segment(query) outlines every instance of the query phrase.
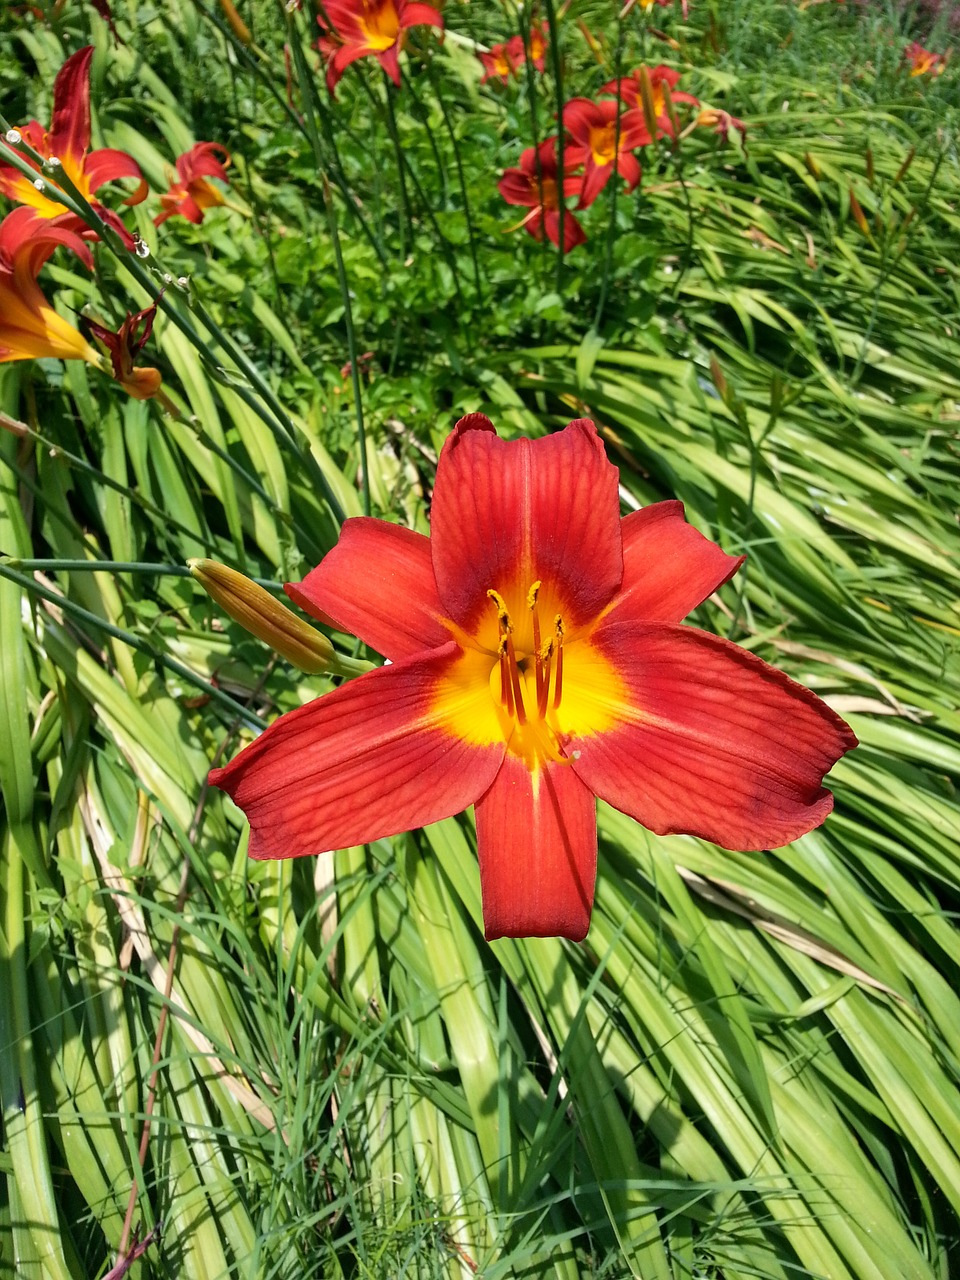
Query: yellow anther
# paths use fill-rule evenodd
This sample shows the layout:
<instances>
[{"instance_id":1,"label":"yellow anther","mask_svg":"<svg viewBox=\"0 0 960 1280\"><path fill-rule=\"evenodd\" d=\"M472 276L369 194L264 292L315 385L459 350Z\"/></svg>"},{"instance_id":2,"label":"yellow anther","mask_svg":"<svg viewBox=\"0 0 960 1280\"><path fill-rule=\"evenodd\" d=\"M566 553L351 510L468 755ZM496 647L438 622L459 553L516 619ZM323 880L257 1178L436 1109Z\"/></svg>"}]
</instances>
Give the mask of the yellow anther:
<instances>
[{"instance_id":1,"label":"yellow anther","mask_svg":"<svg viewBox=\"0 0 960 1280\"><path fill-rule=\"evenodd\" d=\"M554 620L555 634L558 640L562 641L564 634L564 626L562 616L558 613Z\"/></svg>"},{"instance_id":2,"label":"yellow anther","mask_svg":"<svg viewBox=\"0 0 960 1280\"><path fill-rule=\"evenodd\" d=\"M541 647L537 656L541 664L546 664L550 659L553 653L555 643L553 638L549 638Z\"/></svg>"},{"instance_id":3,"label":"yellow anther","mask_svg":"<svg viewBox=\"0 0 960 1280\"><path fill-rule=\"evenodd\" d=\"M503 658L507 656L508 652L508 637L506 633L500 635L498 642L498 657Z\"/></svg>"},{"instance_id":4,"label":"yellow anther","mask_svg":"<svg viewBox=\"0 0 960 1280\"><path fill-rule=\"evenodd\" d=\"M495 589L488 589L486 594L494 604L497 610L498 617L498 621L504 631L513 631L505 601L502 596Z\"/></svg>"},{"instance_id":5,"label":"yellow anther","mask_svg":"<svg viewBox=\"0 0 960 1280\"><path fill-rule=\"evenodd\" d=\"M528 592L527 599L527 606L531 611L536 608L539 592L542 585L541 579L533 583Z\"/></svg>"}]
</instances>

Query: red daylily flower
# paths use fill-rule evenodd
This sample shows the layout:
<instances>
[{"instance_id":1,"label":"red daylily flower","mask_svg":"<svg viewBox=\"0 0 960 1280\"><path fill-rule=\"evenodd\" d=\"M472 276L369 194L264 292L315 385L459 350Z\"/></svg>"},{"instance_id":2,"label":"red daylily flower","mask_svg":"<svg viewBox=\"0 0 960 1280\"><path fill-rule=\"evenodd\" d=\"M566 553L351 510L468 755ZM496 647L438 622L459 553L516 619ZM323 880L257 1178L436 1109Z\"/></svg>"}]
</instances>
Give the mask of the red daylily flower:
<instances>
[{"instance_id":1,"label":"red daylily flower","mask_svg":"<svg viewBox=\"0 0 960 1280\"><path fill-rule=\"evenodd\" d=\"M78 232L42 216L34 209L24 207L14 210L0 224L0 363L34 358L53 357L65 360L81 359L102 370L102 358L86 337L51 307L37 281L39 270L59 245L72 249L89 268L93 265L89 246ZM161 375L154 369L133 368L133 358L149 337L155 306L126 320L117 335L90 320L83 320L90 331L107 345L112 357L114 376L131 395L142 400L158 393ZM138 325L146 320L143 336L137 338Z\"/></svg>"},{"instance_id":2,"label":"red daylily flower","mask_svg":"<svg viewBox=\"0 0 960 1280\"><path fill-rule=\"evenodd\" d=\"M38 272L59 244L72 249L88 266L92 266L91 250L77 232L42 217L34 209L23 207L13 211L0 224L0 363L35 358L83 359L99 366L99 356L86 339L50 305L37 281Z\"/></svg>"},{"instance_id":3,"label":"red daylily flower","mask_svg":"<svg viewBox=\"0 0 960 1280\"><path fill-rule=\"evenodd\" d=\"M91 137L89 75L94 46L88 46L71 56L60 69L55 81L52 123L48 131L34 119L18 129L23 139L45 159L58 161L64 173L90 203L101 218L108 223L132 246L133 241L117 215L93 199L93 194L108 182L122 178L136 178L139 182L137 190L122 202L128 205L137 204L145 198L148 189L137 162L124 152L110 148L88 151ZM0 165L0 194L33 208L41 218L55 220L61 225L88 236L92 235L81 219L69 212L50 190L46 177L30 157L22 156L42 181L42 191L28 178L12 166Z\"/></svg>"},{"instance_id":4,"label":"red daylily flower","mask_svg":"<svg viewBox=\"0 0 960 1280\"><path fill-rule=\"evenodd\" d=\"M547 48L548 26L535 19L531 24L529 34L529 57L537 71L543 72L545 68L545 57ZM521 55L521 61L525 61L526 53L522 37L518 35L511 42L518 42Z\"/></svg>"},{"instance_id":5,"label":"red daylily flower","mask_svg":"<svg viewBox=\"0 0 960 1280\"><path fill-rule=\"evenodd\" d=\"M223 205L225 201L224 194L207 179L214 178L227 183L226 166L230 164L230 155L226 148L216 142L198 142L187 152L179 156L175 163L177 179L171 183L169 191L160 196L162 211L153 219L157 227L171 216L178 215L195 224L202 223L207 209Z\"/></svg>"},{"instance_id":6,"label":"red daylily flower","mask_svg":"<svg viewBox=\"0 0 960 1280\"><path fill-rule=\"evenodd\" d=\"M606 185L614 170L627 182L628 191L634 190L640 182L641 168L632 150L649 143L651 139L645 125L642 111L634 109L621 112L616 101L594 102L584 98L573 98L567 102L563 114L564 126L572 141L565 148L565 161L569 160L571 167L584 165L584 175L578 209L586 208L593 202Z\"/></svg>"},{"instance_id":7,"label":"red daylily flower","mask_svg":"<svg viewBox=\"0 0 960 1280\"><path fill-rule=\"evenodd\" d=\"M506 170L497 187L508 204L530 206L530 213L516 226L524 226L535 239L542 240L544 232L554 244L559 246L560 226L559 212L560 190L555 136L543 141L538 148L527 148L521 155L519 168ZM563 252L566 253L586 240L582 227L571 212L565 210ZM581 179L566 176L563 180L563 197L581 192Z\"/></svg>"},{"instance_id":8,"label":"red daylily flower","mask_svg":"<svg viewBox=\"0 0 960 1280\"><path fill-rule=\"evenodd\" d=\"M430 5L412 0L325 0L323 8L328 22L319 19L321 26L330 26L320 38L319 48L327 64L327 84L331 94L347 66L362 56L375 56L396 86L400 85L399 55L408 28L428 24L442 29L443 21L439 12Z\"/></svg>"},{"instance_id":9,"label":"red daylily flower","mask_svg":"<svg viewBox=\"0 0 960 1280\"><path fill-rule=\"evenodd\" d=\"M915 77L926 74L930 74L935 77L940 75L945 70L948 56L934 53L916 42L911 42L904 51L903 57L905 62L910 64L910 77Z\"/></svg>"},{"instance_id":10,"label":"red daylily flower","mask_svg":"<svg viewBox=\"0 0 960 1280\"><path fill-rule=\"evenodd\" d=\"M653 109L658 129L658 137L665 136L672 137L674 132L667 106L665 90L669 92L671 102L699 105L699 99L689 93L675 89L680 77L680 72L661 64L647 70L652 91ZM629 75L619 80L619 96L628 108L644 111L641 87L641 68L637 68ZM618 80L611 80L601 88L600 94L617 96Z\"/></svg>"},{"instance_id":11,"label":"red daylily flower","mask_svg":"<svg viewBox=\"0 0 960 1280\"><path fill-rule=\"evenodd\" d=\"M515 37L510 41L493 45L488 52L478 52L478 57L484 68L484 73L479 83L484 84L493 79L499 79L503 84L507 82L524 60L522 41L520 43L520 51L518 56L515 42L520 37Z\"/></svg>"},{"instance_id":12,"label":"red daylily flower","mask_svg":"<svg viewBox=\"0 0 960 1280\"><path fill-rule=\"evenodd\" d=\"M134 366L134 361L150 338L157 309L157 302L135 314L128 314L116 333L86 318L85 323L90 333L106 347L110 355L114 377L132 397L143 400L151 398L159 393L162 377L157 369Z\"/></svg>"},{"instance_id":13,"label":"red daylily flower","mask_svg":"<svg viewBox=\"0 0 960 1280\"><path fill-rule=\"evenodd\" d=\"M264 860L357 845L437 821L475 803L485 936L561 935L580 940L589 927L596 869L596 795L660 834L687 832L737 850L777 848L820 824L833 807L822 776L857 741L847 725L811 692L731 642L678 623L741 565L685 523L680 502L661 502L620 519L617 475L591 422L582 419L546 439L503 442L483 414L460 420L440 453L429 538L377 519L348 519L338 544L303 582L286 586L290 596L320 620L356 634L391 662L282 717L210 781L229 793L250 820L250 855Z\"/></svg>"}]
</instances>

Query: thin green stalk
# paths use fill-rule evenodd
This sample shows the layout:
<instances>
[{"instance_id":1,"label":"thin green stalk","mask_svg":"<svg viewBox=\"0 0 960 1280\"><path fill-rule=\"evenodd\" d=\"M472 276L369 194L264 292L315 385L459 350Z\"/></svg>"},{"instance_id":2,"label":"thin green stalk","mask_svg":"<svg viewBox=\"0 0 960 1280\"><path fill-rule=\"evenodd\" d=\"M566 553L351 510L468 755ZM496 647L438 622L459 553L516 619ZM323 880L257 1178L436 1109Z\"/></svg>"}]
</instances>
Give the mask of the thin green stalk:
<instances>
[{"instance_id":1,"label":"thin green stalk","mask_svg":"<svg viewBox=\"0 0 960 1280\"><path fill-rule=\"evenodd\" d=\"M38 596L80 621L101 631L139 651L202 690L212 700L251 727L265 729L266 723L221 689L206 680L184 664L155 649L139 636L114 625L76 604L68 598L46 587L32 578L19 573L0 561L0 576L15 583L28 594Z\"/></svg>"},{"instance_id":2,"label":"thin green stalk","mask_svg":"<svg viewBox=\"0 0 960 1280\"><path fill-rule=\"evenodd\" d=\"M458 179L467 227L472 264L478 304L482 306L484 302L484 294L481 283L475 231L472 216L460 150L445 98L440 88L433 64L432 58L428 63L428 72L439 104L454 153Z\"/></svg>"},{"instance_id":3,"label":"thin green stalk","mask_svg":"<svg viewBox=\"0 0 960 1280\"><path fill-rule=\"evenodd\" d=\"M360 457L363 507L365 514L369 516L372 508L367 443L364 419L355 334L353 324L351 300L332 197L328 184L324 181L323 188L324 205L330 235L334 250L338 281L344 308L344 318L346 330Z\"/></svg>"},{"instance_id":4,"label":"thin green stalk","mask_svg":"<svg viewBox=\"0 0 960 1280\"><path fill-rule=\"evenodd\" d=\"M407 257L407 232L412 243L414 235L411 207L406 182L406 166L399 138L393 100L393 86L385 72L386 99L388 131L395 151L400 199L403 215L401 223L401 260L405 261ZM372 90L367 86L372 99Z\"/></svg>"},{"instance_id":5,"label":"thin green stalk","mask_svg":"<svg viewBox=\"0 0 960 1280\"><path fill-rule=\"evenodd\" d=\"M134 253L130 252L111 228L107 226L61 168L57 170L56 199L93 229L108 248L184 334L197 351L209 376L231 388L271 430L281 444L293 451L317 482L337 521L341 524L346 517L335 492L311 452L300 447L295 426L256 366L207 314L195 298L192 303L213 336L237 364L239 369L250 381L258 394L254 395L243 383L225 377L218 363L197 331L172 303L169 292L158 293L156 282ZM18 154L0 142L0 158L31 178L37 176ZM21 147L41 165L44 159L21 142ZM7 130L7 122L0 115L0 130Z\"/></svg>"},{"instance_id":6,"label":"thin green stalk","mask_svg":"<svg viewBox=\"0 0 960 1280\"><path fill-rule=\"evenodd\" d=\"M559 241L557 261L556 287L558 294L562 294L565 234L566 203L564 196L564 165L565 133L563 125L564 101L562 70L559 48L559 30L556 19L554 0L544 0L549 32L549 47L554 80L556 115L558 126L557 138L558 198L558 235Z\"/></svg>"},{"instance_id":7,"label":"thin green stalk","mask_svg":"<svg viewBox=\"0 0 960 1280\"><path fill-rule=\"evenodd\" d=\"M613 245L616 233L616 216L619 187L618 176L615 168L611 178L610 216L606 236L603 271L600 294L593 327L595 331L599 331L607 298L612 260ZM620 93L622 74L622 59L624 40L624 21L618 20L615 56L616 95L617 109L614 152L615 156L619 153L623 108Z\"/></svg>"},{"instance_id":8,"label":"thin green stalk","mask_svg":"<svg viewBox=\"0 0 960 1280\"><path fill-rule=\"evenodd\" d=\"M90 476L99 483L123 495L145 512L162 521L164 527L182 534L212 551L216 549L215 543L209 538L190 529L144 497L135 489L127 486L107 475L80 456L72 453L28 426L29 438L66 460L72 469ZM0 456L0 462L5 463L24 485L37 497L42 496L39 484L7 458ZM48 504L46 510L56 518L68 522L70 517Z\"/></svg>"}]
</instances>

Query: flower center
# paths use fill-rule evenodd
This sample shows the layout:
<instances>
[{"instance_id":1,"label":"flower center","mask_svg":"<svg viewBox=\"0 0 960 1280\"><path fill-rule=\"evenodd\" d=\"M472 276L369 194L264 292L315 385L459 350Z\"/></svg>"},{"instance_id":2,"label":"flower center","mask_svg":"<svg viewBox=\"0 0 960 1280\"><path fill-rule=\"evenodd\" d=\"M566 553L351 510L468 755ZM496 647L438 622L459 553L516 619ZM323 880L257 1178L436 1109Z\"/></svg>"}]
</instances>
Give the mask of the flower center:
<instances>
[{"instance_id":1,"label":"flower center","mask_svg":"<svg viewBox=\"0 0 960 1280\"><path fill-rule=\"evenodd\" d=\"M400 29L399 19L393 0L386 0L386 3L381 3L370 9L359 21L368 45L373 50L382 51L396 44Z\"/></svg>"},{"instance_id":2,"label":"flower center","mask_svg":"<svg viewBox=\"0 0 960 1280\"><path fill-rule=\"evenodd\" d=\"M602 126L591 128L590 133L590 144L594 162L597 166L601 167L611 164L616 156L616 124L612 122Z\"/></svg>"},{"instance_id":3,"label":"flower center","mask_svg":"<svg viewBox=\"0 0 960 1280\"><path fill-rule=\"evenodd\" d=\"M526 599L532 626L532 649L528 652L518 651L515 644L515 628L502 595L494 589L488 589L487 594L496 610L498 627L497 665L492 668L490 682L492 695L504 714L512 721L517 739L512 748L519 754L530 757L541 757L560 763L570 763L560 745L555 728L550 722L560 707L563 693L563 649L565 630L562 616L557 612L549 628L542 625L538 602L541 585L539 579L530 586Z\"/></svg>"},{"instance_id":4,"label":"flower center","mask_svg":"<svg viewBox=\"0 0 960 1280\"><path fill-rule=\"evenodd\" d=\"M538 201L539 207L550 210L557 209L559 205L557 183L553 177L541 176L539 185L535 174L531 179L531 188Z\"/></svg>"}]
</instances>

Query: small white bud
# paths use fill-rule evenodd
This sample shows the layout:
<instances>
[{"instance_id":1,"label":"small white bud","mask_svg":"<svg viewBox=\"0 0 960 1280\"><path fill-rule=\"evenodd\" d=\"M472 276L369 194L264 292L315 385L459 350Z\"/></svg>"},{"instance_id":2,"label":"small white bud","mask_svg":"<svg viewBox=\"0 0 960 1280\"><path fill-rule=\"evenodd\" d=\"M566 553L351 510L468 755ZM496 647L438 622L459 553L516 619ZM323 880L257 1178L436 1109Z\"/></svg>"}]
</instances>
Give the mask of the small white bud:
<instances>
[{"instance_id":1,"label":"small white bud","mask_svg":"<svg viewBox=\"0 0 960 1280\"><path fill-rule=\"evenodd\" d=\"M16 145L22 141L22 135L16 128L10 128L5 135L5 140L12 145Z\"/></svg>"},{"instance_id":2,"label":"small white bud","mask_svg":"<svg viewBox=\"0 0 960 1280\"><path fill-rule=\"evenodd\" d=\"M33 185L37 191L42 193L45 191L46 185L42 179L38 178L39 179L34 180Z\"/></svg>"}]
</instances>

